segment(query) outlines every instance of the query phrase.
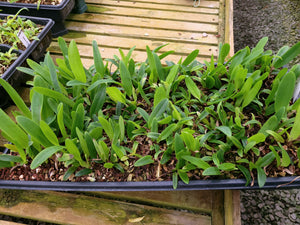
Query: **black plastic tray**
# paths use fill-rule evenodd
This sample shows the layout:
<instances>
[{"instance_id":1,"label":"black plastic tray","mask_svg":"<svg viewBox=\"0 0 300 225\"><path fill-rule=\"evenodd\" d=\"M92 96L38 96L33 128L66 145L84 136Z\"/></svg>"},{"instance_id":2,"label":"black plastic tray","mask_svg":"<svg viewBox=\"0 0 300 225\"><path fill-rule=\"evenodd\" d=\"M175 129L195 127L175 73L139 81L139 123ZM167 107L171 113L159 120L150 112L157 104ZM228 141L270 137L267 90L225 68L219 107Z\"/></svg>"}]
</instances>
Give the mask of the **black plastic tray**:
<instances>
[{"instance_id":1,"label":"black plastic tray","mask_svg":"<svg viewBox=\"0 0 300 225\"><path fill-rule=\"evenodd\" d=\"M174 191L172 184L172 181L150 182L67 182L23 181L0 180L0 188L5 189L34 190L70 191ZM245 186L246 181L244 179L222 180L203 180L191 181L188 185L180 181L176 190L224 190L226 189L239 190L272 189L300 189L300 177L282 177L278 178L267 178L267 182L263 188L260 188L256 182L253 186Z\"/></svg>"},{"instance_id":2,"label":"black plastic tray","mask_svg":"<svg viewBox=\"0 0 300 225\"><path fill-rule=\"evenodd\" d=\"M65 28L64 21L70 13L74 7L75 3L75 0L64 0L58 5L40 5L39 9L37 9L37 5L35 4L17 3L1 2L0 0L0 9L2 9L2 13L9 14L15 14L22 8L26 8L29 10L22 10L21 15L36 17L44 18L48 18L52 19L55 23L55 24L52 28L52 35L53 37L57 37L65 34L69 31Z\"/></svg>"},{"instance_id":3,"label":"black plastic tray","mask_svg":"<svg viewBox=\"0 0 300 225\"><path fill-rule=\"evenodd\" d=\"M44 55L46 48L50 45L52 38L51 33L51 29L54 23L51 19L45 18L29 17L25 16L21 16L32 21L37 24L44 25L43 29L38 35L39 40L33 40L29 46L24 51L20 51L20 54L16 61L1 75L1 78L5 80L11 84L15 88L16 88L31 78L30 75L27 75L15 69L20 66L27 67L26 60L28 57L38 62ZM3 108L10 104L10 99L8 95L4 89L0 85L0 107ZM8 46L1 45L2 50L8 51L10 47ZM0 14L0 18L4 18L8 16L8 14Z\"/></svg>"}]
</instances>

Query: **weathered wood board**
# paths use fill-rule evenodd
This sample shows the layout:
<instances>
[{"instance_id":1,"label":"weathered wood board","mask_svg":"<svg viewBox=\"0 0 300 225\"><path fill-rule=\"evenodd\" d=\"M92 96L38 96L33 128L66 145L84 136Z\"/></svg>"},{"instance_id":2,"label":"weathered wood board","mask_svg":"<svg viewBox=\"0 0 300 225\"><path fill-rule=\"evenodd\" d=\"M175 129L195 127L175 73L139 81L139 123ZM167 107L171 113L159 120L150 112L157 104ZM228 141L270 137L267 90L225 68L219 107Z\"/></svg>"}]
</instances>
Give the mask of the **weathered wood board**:
<instances>
[{"instance_id":1,"label":"weathered wood board","mask_svg":"<svg viewBox=\"0 0 300 225\"><path fill-rule=\"evenodd\" d=\"M152 50L164 44L169 44L161 49L159 53L175 50L174 54L167 57L163 62L168 61L177 62L196 49L200 50L197 60L203 62L210 59L212 54L216 58L218 55L218 46L220 42L229 42L233 46L232 37L233 33L229 31L232 24L232 12L230 7L232 4L232 0L201 0L200 7L193 7L193 0L188 0L87 0L88 10L82 14L71 14L67 19L66 26L70 32L62 37L68 42L74 39L78 44L79 51L82 57L83 64L88 67L93 64L92 50L91 46L92 40L96 40L103 58L113 58L113 55L119 55L118 48L126 51L135 46L133 57L134 61L145 61L147 57L145 50L147 45ZM53 58L61 58L61 53L56 39L49 48Z\"/></svg>"},{"instance_id":2,"label":"weathered wood board","mask_svg":"<svg viewBox=\"0 0 300 225\"><path fill-rule=\"evenodd\" d=\"M240 225L239 212L239 195L237 191L183 191L161 192L110 192L72 193L41 191L32 191L0 190L0 214L4 214L16 217L61 224L72 224L76 225L89 224L103 224L107 225L114 224L175 224L192 225L196 224L207 225Z\"/></svg>"}]
</instances>

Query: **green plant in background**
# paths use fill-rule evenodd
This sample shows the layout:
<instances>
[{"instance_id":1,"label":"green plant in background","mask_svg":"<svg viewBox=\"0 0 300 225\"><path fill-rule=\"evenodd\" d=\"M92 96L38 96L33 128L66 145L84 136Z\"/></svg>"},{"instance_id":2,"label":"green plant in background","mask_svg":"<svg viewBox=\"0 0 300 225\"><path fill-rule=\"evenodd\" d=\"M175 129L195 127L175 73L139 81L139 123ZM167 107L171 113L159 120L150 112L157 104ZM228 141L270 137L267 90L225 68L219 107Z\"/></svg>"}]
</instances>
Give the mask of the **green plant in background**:
<instances>
[{"instance_id":1,"label":"green plant in background","mask_svg":"<svg viewBox=\"0 0 300 225\"><path fill-rule=\"evenodd\" d=\"M21 31L23 32L29 41L35 40L39 40L37 36L43 28L41 26L37 26L35 23L28 19L24 18L18 16L22 10L27 10L26 8L22 8L14 15L10 15L3 19L0 19L0 43L9 45L16 49L20 49L19 48L23 49L22 44L18 36L18 32Z\"/></svg>"},{"instance_id":2,"label":"green plant in background","mask_svg":"<svg viewBox=\"0 0 300 225\"><path fill-rule=\"evenodd\" d=\"M142 167L146 165L155 167L168 166L175 189L179 178L186 183L191 179L200 179L205 177L238 178L245 176L248 185L256 176L260 187L264 185L267 176L274 176L287 167L299 171L300 146L299 101L291 103L297 78L300 74L300 65L295 65L290 70L282 67L300 53L300 42L291 48L284 47L275 55L270 51L263 51L268 38L263 38L254 49L244 48L226 61L230 48L229 44L220 45L218 60L212 57L210 62L199 63L195 60L199 51L194 51L176 64L168 61L163 65L161 61L173 51L157 55L162 46L152 51L147 47L147 61L135 63L131 57L134 47L126 55L121 49L119 57L103 61L96 42L93 42L94 65L88 69L83 67L77 47L74 41L67 45L63 39L59 37L58 42L65 58L56 60L57 67L48 53L40 64L27 60L31 69L19 68L34 77L30 94L31 105L29 109L15 91L4 81L0 79L0 84L5 88L20 110L15 116L16 124L0 109L0 128L4 137L13 144L6 145L13 154L0 154L0 167L7 167L27 163L32 160L30 166L33 170L54 157L68 168L63 180L68 180L70 175L81 176L91 173L96 165L107 169L114 168L124 173L133 168ZM161 171L157 169L157 179Z\"/></svg>"},{"instance_id":3,"label":"green plant in background","mask_svg":"<svg viewBox=\"0 0 300 225\"><path fill-rule=\"evenodd\" d=\"M6 52L0 52L0 76L4 73L7 68L17 59L18 55L17 53L13 52L11 52L15 49L11 48Z\"/></svg>"}]
</instances>

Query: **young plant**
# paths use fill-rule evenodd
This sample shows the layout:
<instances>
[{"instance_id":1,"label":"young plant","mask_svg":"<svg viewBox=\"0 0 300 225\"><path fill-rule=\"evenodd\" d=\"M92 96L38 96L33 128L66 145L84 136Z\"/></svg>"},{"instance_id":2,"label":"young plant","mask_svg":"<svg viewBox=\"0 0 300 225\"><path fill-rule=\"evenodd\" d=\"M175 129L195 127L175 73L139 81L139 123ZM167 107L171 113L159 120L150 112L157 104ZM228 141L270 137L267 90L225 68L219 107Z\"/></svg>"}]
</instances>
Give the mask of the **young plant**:
<instances>
[{"instance_id":1,"label":"young plant","mask_svg":"<svg viewBox=\"0 0 300 225\"><path fill-rule=\"evenodd\" d=\"M1 115L5 122L0 124L1 133L13 144L7 145L13 154L0 156L1 165L12 166L26 163L32 160L30 167L34 169L54 159L62 163L65 168L64 179L68 179L73 172L76 176L89 174L95 171L113 171L116 175L120 173L128 180L167 180L172 178L175 189L179 178L186 183L193 179L199 179L220 177L225 178L246 178L247 184L257 178L259 186L263 186L267 176L276 176L284 173L288 169L299 175L299 141L300 131L298 122L299 112L299 101L291 102L296 81L300 74L296 66L290 71L280 67L300 53L299 44L273 55L271 51L263 51L268 38L263 38L254 49L245 48L239 51L232 57L228 57L230 45L226 44L220 46L219 58L203 64L196 61L199 50L194 51L178 63L168 62L166 67L161 60L173 52L167 52L159 55L158 51L162 46L152 51L147 47L147 61L135 63L131 57L134 47L126 54L120 49L120 57L103 61L96 42L93 42L94 65L88 69L83 67L77 47L73 40L69 45L60 37L58 42L64 55L64 59L57 59L57 67L48 53L41 64L28 60L29 69L19 69L34 76L31 92L31 106L29 111L18 95L2 80L1 84L7 90L22 112L15 115L17 123L15 124L0 110ZM102 180L103 174L92 177L97 181ZM16 152L18 156L9 160ZM16 131L20 134L15 138Z\"/></svg>"}]
</instances>

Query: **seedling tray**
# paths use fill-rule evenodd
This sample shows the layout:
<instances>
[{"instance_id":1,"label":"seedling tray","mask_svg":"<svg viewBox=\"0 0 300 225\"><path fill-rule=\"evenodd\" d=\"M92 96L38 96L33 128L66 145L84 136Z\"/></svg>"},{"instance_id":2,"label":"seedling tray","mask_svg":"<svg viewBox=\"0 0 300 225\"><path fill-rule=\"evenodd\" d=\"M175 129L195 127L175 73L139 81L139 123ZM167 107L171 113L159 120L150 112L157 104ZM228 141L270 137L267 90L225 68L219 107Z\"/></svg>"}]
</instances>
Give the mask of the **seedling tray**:
<instances>
[{"instance_id":1,"label":"seedling tray","mask_svg":"<svg viewBox=\"0 0 300 225\"><path fill-rule=\"evenodd\" d=\"M55 23L55 24L52 28L52 36L55 37L61 36L67 33L68 31L64 25L64 21L66 18L70 13L74 7L75 3L75 0L64 0L58 5L40 5L39 9L37 9L37 4L17 3L0 2L0 8L4 12L10 14L15 14L22 8L26 8L29 10L22 10L21 15L30 16L35 17L48 18L52 19Z\"/></svg>"},{"instance_id":2,"label":"seedling tray","mask_svg":"<svg viewBox=\"0 0 300 225\"><path fill-rule=\"evenodd\" d=\"M17 70L17 67L27 67L26 60L28 57L38 62L44 55L45 51L50 44L52 40L51 29L54 23L51 19L45 18L38 18L34 17L22 16L28 19L37 24L44 25L43 29L38 35L39 40L32 41L30 45L23 51L19 51L20 55L8 69L0 77L5 80L11 84L15 89L22 84L26 83L26 81L30 79L30 76L23 73ZM3 108L9 105L10 99L8 95L4 89L0 85L0 107ZM8 51L11 46L4 45L0 45L0 51ZM0 18L2 19L8 16L8 14L0 14Z\"/></svg>"},{"instance_id":3,"label":"seedling tray","mask_svg":"<svg viewBox=\"0 0 300 225\"><path fill-rule=\"evenodd\" d=\"M0 180L0 188L3 189L35 190L69 191L174 191L172 184L172 181L150 182L62 182L40 181L22 181ZM180 181L178 183L177 190L224 190L226 189L239 190L270 189L285 189L300 188L300 177L279 177L277 178L268 178L263 188L260 188L256 182L253 186L245 186L246 180L242 179L214 180L203 180L191 181L188 185Z\"/></svg>"}]
</instances>

